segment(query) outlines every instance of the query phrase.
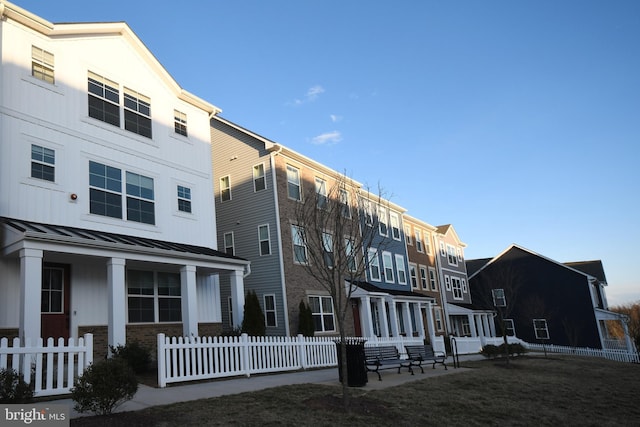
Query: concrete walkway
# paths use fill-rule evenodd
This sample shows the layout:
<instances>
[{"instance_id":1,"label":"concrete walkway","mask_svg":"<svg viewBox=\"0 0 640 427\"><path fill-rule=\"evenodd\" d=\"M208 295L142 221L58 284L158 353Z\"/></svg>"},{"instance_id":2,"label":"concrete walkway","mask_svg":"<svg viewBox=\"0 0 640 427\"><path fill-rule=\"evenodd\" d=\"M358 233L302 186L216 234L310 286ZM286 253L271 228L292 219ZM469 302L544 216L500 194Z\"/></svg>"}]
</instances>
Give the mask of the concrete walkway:
<instances>
[{"instance_id":1,"label":"concrete walkway","mask_svg":"<svg viewBox=\"0 0 640 427\"><path fill-rule=\"evenodd\" d=\"M302 384L316 384L340 386L337 367L333 368L253 376L194 383L189 383L178 385L171 385L165 388L156 388L140 384L137 392L133 399L116 408L115 412L135 411L155 406L196 400L261 390L285 385ZM396 370L381 371L383 381L379 381L375 373L369 373L366 386L357 388L363 390L377 390L395 386L409 382L442 375L463 372L469 369L464 367L454 368L452 359L447 359L448 370L439 365L434 370L428 363L422 374L419 368L414 369L415 375L411 375L405 368L399 375ZM73 408L74 402L69 398L50 401L55 404L68 405L71 418L76 418L93 414L77 413ZM460 357L460 362L483 359L482 355L465 355Z\"/></svg>"}]
</instances>

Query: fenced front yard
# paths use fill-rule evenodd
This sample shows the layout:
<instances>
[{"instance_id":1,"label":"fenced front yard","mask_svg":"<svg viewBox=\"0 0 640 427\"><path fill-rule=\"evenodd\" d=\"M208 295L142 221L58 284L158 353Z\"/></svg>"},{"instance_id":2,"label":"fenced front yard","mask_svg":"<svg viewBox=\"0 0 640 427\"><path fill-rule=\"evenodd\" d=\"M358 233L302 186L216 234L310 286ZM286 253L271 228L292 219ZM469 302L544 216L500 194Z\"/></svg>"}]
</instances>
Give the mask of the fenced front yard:
<instances>
[{"instance_id":1,"label":"fenced front yard","mask_svg":"<svg viewBox=\"0 0 640 427\"><path fill-rule=\"evenodd\" d=\"M625 349L624 350L612 349L602 349L580 348L564 346L548 345L533 343L524 343L525 347L529 350L533 351L555 353L570 354L579 356L598 357L620 362L633 363L640 363L640 355L637 353L630 352Z\"/></svg>"}]
</instances>

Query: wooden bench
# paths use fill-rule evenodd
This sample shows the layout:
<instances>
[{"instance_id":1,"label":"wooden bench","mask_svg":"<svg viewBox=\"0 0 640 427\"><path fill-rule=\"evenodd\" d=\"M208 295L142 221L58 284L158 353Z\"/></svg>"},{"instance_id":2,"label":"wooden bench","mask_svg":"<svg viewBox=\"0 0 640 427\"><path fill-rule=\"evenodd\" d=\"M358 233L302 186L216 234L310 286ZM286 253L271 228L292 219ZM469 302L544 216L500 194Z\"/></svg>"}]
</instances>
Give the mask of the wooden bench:
<instances>
[{"instance_id":1,"label":"wooden bench","mask_svg":"<svg viewBox=\"0 0 640 427\"><path fill-rule=\"evenodd\" d=\"M435 353L431 345L407 345L405 348L407 352L408 358L412 366L419 366L423 374L424 372L422 365L423 361L428 363L433 362L432 367L434 370L436 363L442 364L447 371L447 366L445 362L447 355L441 352Z\"/></svg>"},{"instance_id":2,"label":"wooden bench","mask_svg":"<svg viewBox=\"0 0 640 427\"><path fill-rule=\"evenodd\" d=\"M381 376L379 371L383 369L392 369L397 368L399 374L402 367L407 367L413 376L414 375L411 365L411 361L401 359L397 349L395 346L382 346L380 347L365 347L365 362L367 371L376 372L381 382Z\"/></svg>"}]
</instances>

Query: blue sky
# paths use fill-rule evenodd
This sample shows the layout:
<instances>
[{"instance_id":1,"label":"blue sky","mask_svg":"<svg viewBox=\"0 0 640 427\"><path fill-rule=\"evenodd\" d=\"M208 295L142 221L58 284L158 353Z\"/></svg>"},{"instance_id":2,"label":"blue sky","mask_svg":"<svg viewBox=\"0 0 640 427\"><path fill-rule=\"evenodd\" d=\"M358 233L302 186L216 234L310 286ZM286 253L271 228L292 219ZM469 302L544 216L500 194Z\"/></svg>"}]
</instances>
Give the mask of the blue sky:
<instances>
[{"instance_id":1,"label":"blue sky","mask_svg":"<svg viewBox=\"0 0 640 427\"><path fill-rule=\"evenodd\" d=\"M466 258L493 257L514 243L561 262L602 259L609 284L607 294L611 305L640 300L640 281L635 270L640 232L640 4L636 0L512 1L366 1L322 0L156 1L15 0L16 4L52 22L91 22L126 21L181 86L223 109L222 116L376 188L380 183L391 200L407 209L409 214L435 225L451 223L467 246Z\"/></svg>"}]
</instances>

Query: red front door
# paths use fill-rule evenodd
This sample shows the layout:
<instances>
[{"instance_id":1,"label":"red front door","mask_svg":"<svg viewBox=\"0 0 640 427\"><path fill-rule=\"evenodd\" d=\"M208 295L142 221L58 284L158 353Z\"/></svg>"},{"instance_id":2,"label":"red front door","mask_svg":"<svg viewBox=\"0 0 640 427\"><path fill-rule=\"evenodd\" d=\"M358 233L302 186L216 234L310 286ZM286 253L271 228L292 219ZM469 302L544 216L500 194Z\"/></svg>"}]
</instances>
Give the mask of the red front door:
<instances>
[{"instance_id":1,"label":"red front door","mask_svg":"<svg viewBox=\"0 0 640 427\"><path fill-rule=\"evenodd\" d=\"M69 273L69 266L61 264L51 264L45 263L43 267L42 277L41 300L41 335L45 341L51 336L56 340L60 337L67 339L69 338L69 321L70 317L69 306L70 296Z\"/></svg>"}]
</instances>

